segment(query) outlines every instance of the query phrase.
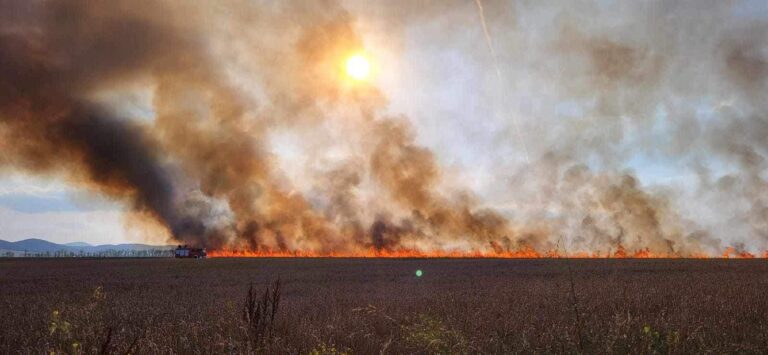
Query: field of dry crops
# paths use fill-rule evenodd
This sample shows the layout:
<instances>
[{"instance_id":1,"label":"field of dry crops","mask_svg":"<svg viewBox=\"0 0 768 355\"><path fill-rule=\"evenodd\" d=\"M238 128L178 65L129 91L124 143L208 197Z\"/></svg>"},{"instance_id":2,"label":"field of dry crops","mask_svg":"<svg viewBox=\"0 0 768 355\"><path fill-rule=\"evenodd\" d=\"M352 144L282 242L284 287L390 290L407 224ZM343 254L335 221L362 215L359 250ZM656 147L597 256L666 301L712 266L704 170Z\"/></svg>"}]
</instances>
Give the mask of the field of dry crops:
<instances>
[{"instance_id":1,"label":"field of dry crops","mask_svg":"<svg viewBox=\"0 0 768 355\"><path fill-rule=\"evenodd\" d=\"M130 353L297 353L328 354L351 353L513 353L517 352L632 353L765 352L768 348L768 268L764 260L537 260L403 259L399 260L333 259L220 259L198 260L148 259L0 259L0 353ZM251 283L250 308L246 307Z\"/></svg>"}]
</instances>

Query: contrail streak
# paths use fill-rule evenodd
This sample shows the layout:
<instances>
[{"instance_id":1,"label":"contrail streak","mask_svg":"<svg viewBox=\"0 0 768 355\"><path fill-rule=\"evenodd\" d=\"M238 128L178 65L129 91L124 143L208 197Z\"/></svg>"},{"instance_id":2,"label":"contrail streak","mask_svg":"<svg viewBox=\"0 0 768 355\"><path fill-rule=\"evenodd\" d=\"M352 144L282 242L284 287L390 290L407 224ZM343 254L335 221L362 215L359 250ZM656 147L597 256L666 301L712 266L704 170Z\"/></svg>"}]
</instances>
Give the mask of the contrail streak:
<instances>
[{"instance_id":1,"label":"contrail streak","mask_svg":"<svg viewBox=\"0 0 768 355\"><path fill-rule=\"evenodd\" d=\"M504 99L507 96L505 91L501 73L492 39L488 29L484 14L484 10L481 0L475 0L478 10L482 28L487 46L491 54L495 70L496 76L503 91L502 92ZM526 163L530 164L530 160L527 146L524 139L516 118L515 115L512 115L512 122L519 140L523 148Z\"/></svg>"},{"instance_id":2,"label":"contrail streak","mask_svg":"<svg viewBox=\"0 0 768 355\"><path fill-rule=\"evenodd\" d=\"M481 25L485 37L486 43L492 56L492 57L497 75L500 79L501 73L497 61L496 53L492 41L486 22L484 14L484 9L481 0L475 0L476 4L478 8L479 14L481 21Z\"/></svg>"}]
</instances>

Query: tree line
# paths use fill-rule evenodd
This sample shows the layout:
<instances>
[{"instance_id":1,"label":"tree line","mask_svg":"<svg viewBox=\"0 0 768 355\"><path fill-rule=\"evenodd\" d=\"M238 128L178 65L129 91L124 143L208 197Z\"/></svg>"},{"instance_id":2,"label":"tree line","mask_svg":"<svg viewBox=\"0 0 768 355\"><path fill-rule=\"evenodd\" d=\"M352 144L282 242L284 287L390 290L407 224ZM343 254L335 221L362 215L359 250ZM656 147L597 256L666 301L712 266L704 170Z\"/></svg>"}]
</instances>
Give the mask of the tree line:
<instances>
[{"instance_id":1,"label":"tree line","mask_svg":"<svg viewBox=\"0 0 768 355\"><path fill-rule=\"evenodd\" d=\"M80 250L76 251L66 250L49 251L41 252L19 251L6 251L1 255L4 257L36 257L41 258L50 257L54 258L73 257L113 258L119 258L123 257L128 258L153 257L174 257L174 249L159 249L137 250L124 250L108 249L100 251L88 251Z\"/></svg>"}]
</instances>

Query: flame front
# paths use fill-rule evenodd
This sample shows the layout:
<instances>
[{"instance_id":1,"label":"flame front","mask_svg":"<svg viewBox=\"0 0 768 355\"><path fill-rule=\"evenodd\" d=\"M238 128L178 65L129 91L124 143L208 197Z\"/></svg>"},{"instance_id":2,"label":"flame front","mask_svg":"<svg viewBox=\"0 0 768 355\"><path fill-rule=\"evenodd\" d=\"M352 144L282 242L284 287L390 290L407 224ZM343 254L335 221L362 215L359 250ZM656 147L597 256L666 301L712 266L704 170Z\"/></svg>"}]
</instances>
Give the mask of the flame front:
<instances>
[{"instance_id":1,"label":"flame front","mask_svg":"<svg viewBox=\"0 0 768 355\"><path fill-rule=\"evenodd\" d=\"M300 258L485 258L518 259L559 258L595 259L601 258L616 259L665 259L669 258L692 259L751 259L758 258L757 255L744 251L736 251L734 247L729 247L720 255L697 254L685 255L654 253L647 249L628 252L620 244L614 252L589 252L581 251L570 253L566 253L555 250L550 250L546 252L540 252L531 248L524 248L514 251L481 251L477 250L459 251L404 249L382 250L372 248L349 252L318 252L296 251L262 250L243 250L225 249L209 251L208 256L216 258L238 257L249 258L289 258L293 257ZM768 258L768 250L766 250L759 258Z\"/></svg>"}]
</instances>

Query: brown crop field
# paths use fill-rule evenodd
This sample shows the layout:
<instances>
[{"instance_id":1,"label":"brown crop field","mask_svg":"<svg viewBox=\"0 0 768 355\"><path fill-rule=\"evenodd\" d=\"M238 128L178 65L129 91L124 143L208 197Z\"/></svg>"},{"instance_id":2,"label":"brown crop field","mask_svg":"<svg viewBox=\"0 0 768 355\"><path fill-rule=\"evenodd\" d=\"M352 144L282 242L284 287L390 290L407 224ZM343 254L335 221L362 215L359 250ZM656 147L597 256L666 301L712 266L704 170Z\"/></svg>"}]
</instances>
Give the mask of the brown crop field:
<instances>
[{"instance_id":1,"label":"brown crop field","mask_svg":"<svg viewBox=\"0 0 768 355\"><path fill-rule=\"evenodd\" d=\"M262 353L363 354L394 353L758 353L768 351L768 266L764 260L671 260L539 259L517 260L487 259L377 259L228 258L203 260L143 259L0 259L0 353ZM246 307L251 282L250 307Z\"/></svg>"}]
</instances>

